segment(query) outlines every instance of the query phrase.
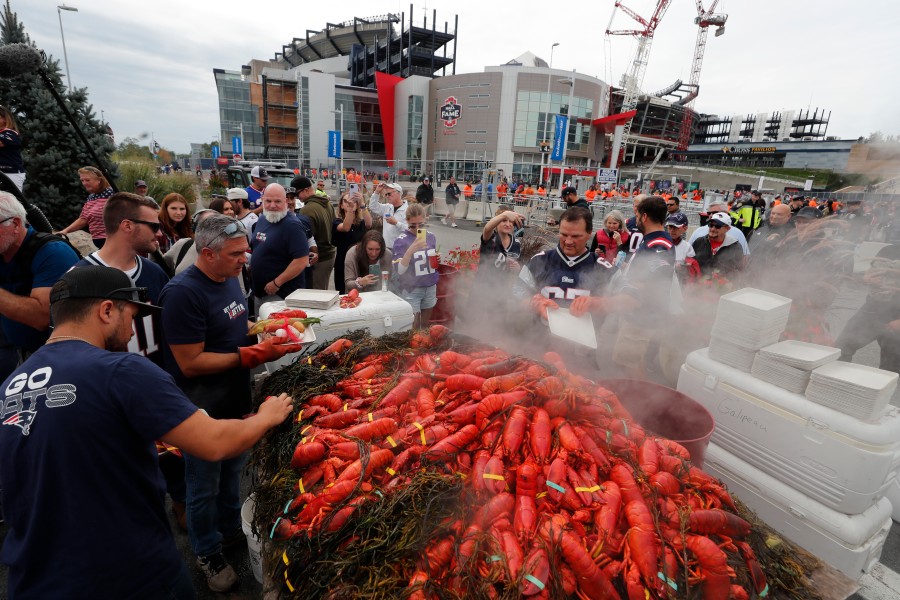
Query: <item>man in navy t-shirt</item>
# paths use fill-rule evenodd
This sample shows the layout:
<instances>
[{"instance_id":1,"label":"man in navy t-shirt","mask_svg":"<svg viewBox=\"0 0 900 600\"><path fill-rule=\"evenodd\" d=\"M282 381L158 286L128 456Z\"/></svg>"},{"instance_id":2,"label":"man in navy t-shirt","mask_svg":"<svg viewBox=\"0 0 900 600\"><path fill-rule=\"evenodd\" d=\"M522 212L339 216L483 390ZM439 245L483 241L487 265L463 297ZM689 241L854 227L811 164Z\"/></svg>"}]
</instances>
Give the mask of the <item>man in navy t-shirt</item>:
<instances>
[{"instance_id":1,"label":"man in navy t-shirt","mask_svg":"<svg viewBox=\"0 0 900 600\"><path fill-rule=\"evenodd\" d=\"M2 550L2 561L8 568L8 589L10 598L194 598L190 575L181 561L164 510L164 487L158 470L154 440L161 439L209 460L239 454L258 441L268 429L282 422L291 413L291 399L285 395L265 401L256 415L244 420L215 421L191 404L169 376L146 359L125 351L133 332L132 319L158 307L143 303L144 290L133 287L129 277L117 269L91 265L68 271L53 287L50 295L54 335L3 383L3 400L0 418L0 480L5 519L10 526Z\"/></svg>"},{"instance_id":2,"label":"man in navy t-shirt","mask_svg":"<svg viewBox=\"0 0 900 600\"><path fill-rule=\"evenodd\" d=\"M304 287L305 280L304 273L309 263L309 249L306 232L295 214L289 209L284 188L278 184L272 184L267 187L263 202L263 217L257 223L253 232L251 245L252 249L251 274L254 295L262 301L282 299L294 291Z\"/></svg>"},{"instance_id":3,"label":"man in navy t-shirt","mask_svg":"<svg viewBox=\"0 0 900 600\"><path fill-rule=\"evenodd\" d=\"M300 345L283 344L284 339L274 338L250 347L248 312L245 300L237 280L246 261L247 242L245 226L233 218L218 214L206 218L198 224L194 240L199 255L195 264L173 278L163 291L160 300L164 309L162 317L166 369L194 404L216 419L240 418L251 411L250 369L300 349ZM186 450L184 454L187 486L188 531L192 549L212 591L227 592L237 581L237 575L221 554L223 543L241 542L240 497L240 477L245 457L240 455L224 460L211 460Z\"/></svg>"}]
</instances>

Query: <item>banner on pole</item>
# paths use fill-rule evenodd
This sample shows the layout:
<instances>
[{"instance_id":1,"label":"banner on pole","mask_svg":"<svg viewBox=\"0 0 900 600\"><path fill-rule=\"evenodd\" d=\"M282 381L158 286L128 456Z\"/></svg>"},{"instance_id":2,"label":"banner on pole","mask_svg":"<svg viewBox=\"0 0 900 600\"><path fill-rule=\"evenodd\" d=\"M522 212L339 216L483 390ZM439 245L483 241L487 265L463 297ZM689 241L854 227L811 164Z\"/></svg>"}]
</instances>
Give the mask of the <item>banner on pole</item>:
<instances>
[{"instance_id":1,"label":"banner on pole","mask_svg":"<svg viewBox=\"0 0 900 600\"><path fill-rule=\"evenodd\" d=\"M238 136L233 136L231 141L232 143L232 154L237 155L242 155L243 153L241 138Z\"/></svg>"},{"instance_id":2,"label":"banner on pole","mask_svg":"<svg viewBox=\"0 0 900 600\"><path fill-rule=\"evenodd\" d=\"M342 147L341 138L341 131L330 130L328 133L329 140L328 149L328 157L333 158L341 158Z\"/></svg>"},{"instance_id":3,"label":"banner on pole","mask_svg":"<svg viewBox=\"0 0 900 600\"><path fill-rule=\"evenodd\" d=\"M566 140L565 137L565 133L567 125L568 117L564 115L556 115L555 120L555 135L553 149L550 158L552 160L561 161L563 157Z\"/></svg>"},{"instance_id":4,"label":"banner on pole","mask_svg":"<svg viewBox=\"0 0 900 600\"><path fill-rule=\"evenodd\" d=\"M219 158L220 154L220 149L218 144L214 144L211 146L212 156L214 158Z\"/></svg>"}]
</instances>

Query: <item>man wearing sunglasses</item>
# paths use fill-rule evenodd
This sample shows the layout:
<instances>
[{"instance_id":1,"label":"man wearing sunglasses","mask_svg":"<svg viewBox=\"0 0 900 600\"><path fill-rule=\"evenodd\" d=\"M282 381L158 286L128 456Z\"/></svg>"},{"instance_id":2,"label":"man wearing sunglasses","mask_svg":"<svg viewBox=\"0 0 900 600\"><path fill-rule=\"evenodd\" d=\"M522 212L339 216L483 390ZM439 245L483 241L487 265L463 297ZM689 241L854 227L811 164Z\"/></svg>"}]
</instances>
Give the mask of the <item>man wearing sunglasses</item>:
<instances>
[{"instance_id":1,"label":"man wearing sunglasses","mask_svg":"<svg viewBox=\"0 0 900 600\"><path fill-rule=\"evenodd\" d=\"M160 299L165 346L166 369L194 404L216 419L240 418L251 411L250 371L255 367L301 349L300 344L284 344L284 339L272 338L252 346L248 331L248 308L237 280L247 259L248 244L244 226L233 218L217 214L200 221L194 237L198 255L196 263L175 277L164 289ZM198 566L205 575L210 589L219 592L228 591L237 581L237 575L222 554L222 546L241 542L240 497L240 478L245 459L243 453L223 460L194 454L184 451L187 491L187 509L190 541Z\"/></svg>"},{"instance_id":2,"label":"man wearing sunglasses","mask_svg":"<svg viewBox=\"0 0 900 600\"><path fill-rule=\"evenodd\" d=\"M107 241L102 249L92 253L76 264L76 268L87 265L98 265L116 268L128 275L134 286L147 289L151 303L158 301L163 288L169 281L168 275L157 265L144 257L159 248L156 233L160 227L158 215L159 211L155 202L147 197L125 192L117 192L110 197L104 208L104 226L107 232ZM129 351L146 356L159 366L163 365L161 342L161 332L158 312L135 321L135 334L129 342Z\"/></svg>"},{"instance_id":3,"label":"man wearing sunglasses","mask_svg":"<svg viewBox=\"0 0 900 600\"><path fill-rule=\"evenodd\" d=\"M372 214L383 218L383 235L387 249L392 250L397 237L407 229L406 214L408 204L403 198L403 190L399 183L382 183L376 188L369 201L368 207Z\"/></svg>"},{"instance_id":4,"label":"man wearing sunglasses","mask_svg":"<svg viewBox=\"0 0 900 600\"><path fill-rule=\"evenodd\" d=\"M726 236L731 227L731 218L726 212L717 212L710 217L707 223L708 231L707 235L696 239L692 245L696 259L700 266L702 275L707 275L717 271L726 277L742 268L744 261L744 256L736 239Z\"/></svg>"},{"instance_id":5,"label":"man wearing sunglasses","mask_svg":"<svg viewBox=\"0 0 900 600\"><path fill-rule=\"evenodd\" d=\"M37 350L48 339L50 324L50 290L54 283L79 260L78 253L60 237L37 232L27 223L25 209L15 196L6 192L0 192L0 297L0 321L5 339L14 350L6 353L7 361L0 362L0 377L5 377L14 369L18 360ZM17 351L20 357L14 356Z\"/></svg>"},{"instance_id":6,"label":"man wearing sunglasses","mask_svg":"<svg viewBox=\"0 0 900 600\"><path fill-rule=\"evenodd\" d=\"M9 566L9 597L51 598L66 595L95 598L193 598L192 579L180 556L165 514L162 484L158 474L154 443L157 438L211 461L241 454L292 412L292 399L286 395L267 399L253 416L244 419L216 420L194 406L166 373L145 359L125 351L133 332L132 319L160 309L146 302L143 288L136 288L128 276L119 269L90 265L67 271L49 292L54 325L53 336L3 383L0 474L5 518L10 528L4 544L4 562Z\"/></svg>"}]
</instances>

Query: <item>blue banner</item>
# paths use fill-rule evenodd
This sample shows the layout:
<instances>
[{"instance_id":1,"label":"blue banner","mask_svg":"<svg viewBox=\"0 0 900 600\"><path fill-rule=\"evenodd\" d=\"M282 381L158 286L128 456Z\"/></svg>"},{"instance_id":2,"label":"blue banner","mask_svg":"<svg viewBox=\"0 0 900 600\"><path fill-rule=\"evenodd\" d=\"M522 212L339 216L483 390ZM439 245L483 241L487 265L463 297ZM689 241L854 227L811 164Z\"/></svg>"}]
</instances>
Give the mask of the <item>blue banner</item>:
<instances>
[{"instance_id":1,"label":"blue banner","mask_svg":"<svg viewBox=\"0 0 900 600\"><path fill-rule=\"evenodd\" d=\"M555 131L553 149L550 158L551 160L562 161L566 141L565 137L568 117L564 115L555 115Z\"/></svg>"},{"instance_id":2,"label":"blue banner","mask_svg":"<svg viewBox=\"0 0 900 600\"><path fill-rule=\"evenodd\" d=\"M339 131L330 130L328 133L329 142L328 147L328 157L341 158L342 153L341 132Z\"/></svg>"},{"instance_id":3,"label":"blue banner","mask_svg":"<svg viewBox=\"0 0 900 600\"><path fill-rule=\"evenodd\" d=\"M241 138L237 136L233 136L231 142L232 140L232 153L238 155L243 155Z\"/></svg>"},{"instance_id":4,"label":"blue banner","mask_svg":"<svg viewBox=\"0 0 900 600\"><path fill-rule=\"evenodd\" d=\"M212 156L214 158L219 158L220 154L220 149L218 144L215 144L211 146Z\"/></svg>"}]
</instances>

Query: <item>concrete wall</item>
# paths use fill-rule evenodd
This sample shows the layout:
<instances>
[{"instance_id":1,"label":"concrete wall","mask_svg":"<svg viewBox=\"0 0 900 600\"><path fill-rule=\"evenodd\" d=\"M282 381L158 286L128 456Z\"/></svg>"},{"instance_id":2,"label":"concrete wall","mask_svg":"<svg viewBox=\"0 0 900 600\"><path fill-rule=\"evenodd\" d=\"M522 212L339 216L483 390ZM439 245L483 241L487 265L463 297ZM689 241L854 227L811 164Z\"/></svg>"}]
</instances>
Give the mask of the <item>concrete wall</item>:
<instances>
[{"instance_id":1,"label":"concrete wall","mask_svg":"<svg viewBox=\"0 0 900 600\"><path fill-rule=\"evenodd\" d=\"M333 159L328 159L328 131L334 129L335 121L335 116L332 112L335 108L335 76L328 74L311 72L304 75L309 80L309 110L310 164L316 166L320 163L329 164Z\"/></svg>"}]
</instances>

